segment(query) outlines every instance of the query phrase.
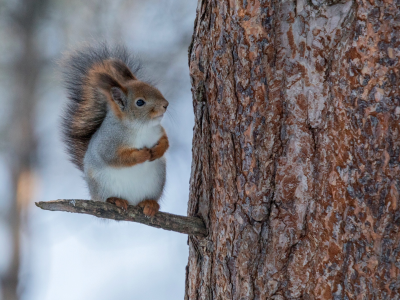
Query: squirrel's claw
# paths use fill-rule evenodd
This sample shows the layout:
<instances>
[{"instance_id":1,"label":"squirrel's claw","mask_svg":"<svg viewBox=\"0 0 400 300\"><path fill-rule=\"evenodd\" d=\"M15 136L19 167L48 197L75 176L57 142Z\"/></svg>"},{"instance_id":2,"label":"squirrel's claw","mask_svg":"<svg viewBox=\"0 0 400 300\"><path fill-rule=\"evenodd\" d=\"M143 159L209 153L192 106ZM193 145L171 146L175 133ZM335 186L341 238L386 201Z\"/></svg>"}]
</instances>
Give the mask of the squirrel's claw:
<instances>
[{"instance_id":1,"label":"squirrel's claw","mask_svg":"<svg viewBox=\"0 0 400 300\"><path fill-rule=\"evenodd\" d=\"M143 212L146 216L147 217L152 217L158 212L160 207L156 200L145 200L141 202L138 205L143 208Z\"/></svg>"},{"instance_id":2,"label":"squirrel's claw","mask_svg":"<svg viewBox=\"0 0 400 300\"><path fill-rule=\"evenodd\" d=\"M107 199L106 202L113 204L122 209L126 211L128 208L129 203L128 202L127 200L115 197L111 197Z\"/></svg>"}]
</instances>

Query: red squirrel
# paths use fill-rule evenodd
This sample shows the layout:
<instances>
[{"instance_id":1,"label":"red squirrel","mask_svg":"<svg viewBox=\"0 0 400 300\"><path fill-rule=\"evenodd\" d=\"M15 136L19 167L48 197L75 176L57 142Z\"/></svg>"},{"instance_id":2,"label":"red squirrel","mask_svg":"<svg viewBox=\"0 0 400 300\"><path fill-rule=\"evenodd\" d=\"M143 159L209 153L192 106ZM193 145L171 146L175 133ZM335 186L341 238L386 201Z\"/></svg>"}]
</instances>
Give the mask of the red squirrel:
<instances>
[{"instance_id":1,"label":"red squirrel","mask_svg":"<svg viewBox=\"0 0 400 300\"><path fill-rule=\"evenodd\" d=\"M166 161L164 155L170 144L165 131L160 122L168 106L168 102L157 88L138 79L136 74L140 68L124 46L110 47L103 44L95 46L87 46L67 54L62 61L64 80L69 99L62 123L64 139L71 159L79 169L83 171L92 199L111 203L125 210L131 205L138 205L143 208L143 213L148 216L154 216L159 210L159 201L164 188L166 176Z\"/></svg>"}]
</instances>

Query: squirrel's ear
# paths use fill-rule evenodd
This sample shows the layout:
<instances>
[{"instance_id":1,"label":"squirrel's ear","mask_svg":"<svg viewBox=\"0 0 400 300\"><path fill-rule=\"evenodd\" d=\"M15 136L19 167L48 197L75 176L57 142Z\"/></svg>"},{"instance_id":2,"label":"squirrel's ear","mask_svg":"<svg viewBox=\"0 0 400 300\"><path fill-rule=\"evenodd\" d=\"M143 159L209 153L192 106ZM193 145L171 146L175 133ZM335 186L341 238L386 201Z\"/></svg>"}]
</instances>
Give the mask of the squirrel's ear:
<instances>
[{"instance_id":1,"label":"squirrel's ear","mask_svg":"<svg viewBox=\"0 0 400 300\"><path fill-rule=\"evenodd\" d=\"M124 81L131 80L137 80L137 79L132 73L129 69L122 61L118 60L114 60L112 63L113 66L119 76L121 76Z\"/></svg>"},{"instance_id":2,"label":"squirrel's ear","mask_svg":"<svg viewBox=\"0 0 400 300\"><path fill-rule=\"evenodd\" d=\"M120 88L116 87L112 87L110 92L111 92L112 99L117 103L121 110L123 110L126 108L127 104L127 97L123 91Z\"/></svg>"}]
</instances>

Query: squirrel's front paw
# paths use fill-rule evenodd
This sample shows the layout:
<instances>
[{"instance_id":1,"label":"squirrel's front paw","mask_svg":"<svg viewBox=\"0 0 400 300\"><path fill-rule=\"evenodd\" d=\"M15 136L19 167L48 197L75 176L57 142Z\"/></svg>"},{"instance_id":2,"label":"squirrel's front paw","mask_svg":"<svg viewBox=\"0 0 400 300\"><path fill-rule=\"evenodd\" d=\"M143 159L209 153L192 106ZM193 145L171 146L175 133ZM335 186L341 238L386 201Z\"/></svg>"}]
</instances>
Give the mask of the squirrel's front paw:
<instances>
[{"instance_id":1,"label":"squirrel's front paw","mask_svg":"<svg viewBox=\"0 0 400 300\"><path fill-rule=\"evenodd\" d=\"M144 149L138 150L137 155L137 161L138 163L142 163L151 159L151 153L150 149L146 148L142 148Z\"/></svg>"},{"instance_id":2,"label":"squirrel's front paw","mask_svg":"<svg viewBox=\"0 0 400 300\"><path fill-rule=\"evenodd\" d=\"M127 210L129 204L127 200L115 197L111 197L107 199L106 202L116 205L118 207L124 209L122 210Z\"/></svg>"},{"instance_id":3,"label":"squirrel's front paw","mask_svg":"<svg viewBox=\"0 0 400 300\"><path fill-rule=\"evenodd\" d=\"M143 208L143 213L147 216L153 217L159 210L160 207L156 200L145 200L141 202L138 205Z\"/></svg>"},{"instance_id":4,"label":"squirrel's front paw","mask_svg":"<svg viewBox=\"0 0 400 300\"><path fill-rule=\"evenodd\" d=\"M169 142L167 136L163 136L159 141L157 144L157 145L150 149L150 152L151 156L150 161L152 161L159 158L163 156L166 151L169 147Z\"/></svg>"},{"instance_id":5,"label":"squirrel's front paw","mask_svg":"<svg viewBox=\"0 0 400 300\"><path fill-rule=\"evenodd\" d=\"M116 160L111 163L117 166L133 166L137 164L143 163L146 161L150 160L151 156L151 152L150 149L146 148L141 149L131 148L122 147L117 150Z\"/></svg>"}]
</instances>

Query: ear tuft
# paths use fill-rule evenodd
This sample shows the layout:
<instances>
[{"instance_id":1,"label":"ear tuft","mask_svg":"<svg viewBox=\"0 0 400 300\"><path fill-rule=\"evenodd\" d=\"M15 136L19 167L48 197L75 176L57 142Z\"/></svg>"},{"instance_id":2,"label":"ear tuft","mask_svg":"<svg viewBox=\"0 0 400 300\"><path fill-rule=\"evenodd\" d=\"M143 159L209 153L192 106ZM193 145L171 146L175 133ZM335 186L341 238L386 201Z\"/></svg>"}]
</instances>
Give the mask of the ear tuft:
<instances>
[{"instance_id":1,"label":"ear tuft","mask_svg":"<svg viewBox=\"0 0 400 300\"><path fill-rule=\"evenodd\" d=\"M118 105L121 109L122 110L124 110L126 108L127 104L127 97L123 91L120 88L116 87L112 87L111 90L111 94L112 98Z\"/></svg>"},{"instance_id":2,"label":"ear tuft","mask_svg":"<svg viewBox=\"0 0 400 300\"><path fill-rule=\"evenodd\" d=\"M122 78L122 79L126 81L129 80L137 80L137 79L132 73L126 65L120 60L116 60L112 61L112 64L118 75L119 74Z\"/></svg>"}]
</instances>

